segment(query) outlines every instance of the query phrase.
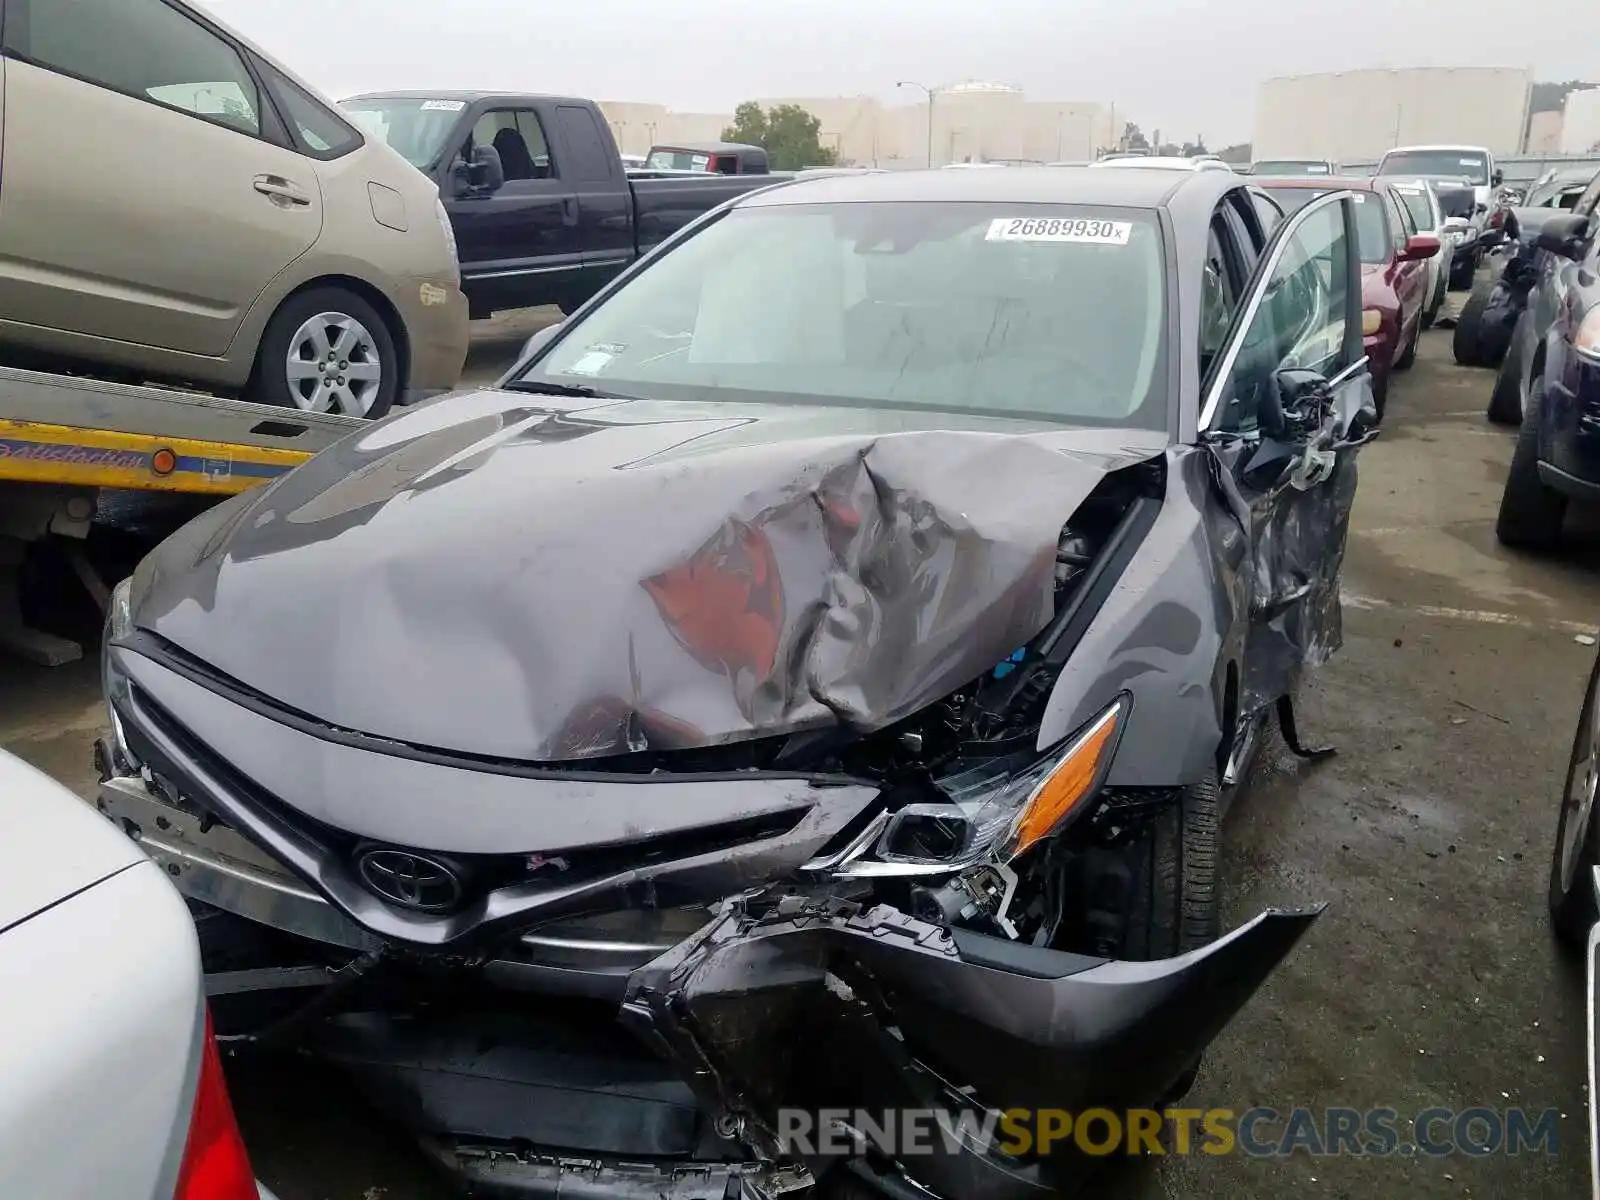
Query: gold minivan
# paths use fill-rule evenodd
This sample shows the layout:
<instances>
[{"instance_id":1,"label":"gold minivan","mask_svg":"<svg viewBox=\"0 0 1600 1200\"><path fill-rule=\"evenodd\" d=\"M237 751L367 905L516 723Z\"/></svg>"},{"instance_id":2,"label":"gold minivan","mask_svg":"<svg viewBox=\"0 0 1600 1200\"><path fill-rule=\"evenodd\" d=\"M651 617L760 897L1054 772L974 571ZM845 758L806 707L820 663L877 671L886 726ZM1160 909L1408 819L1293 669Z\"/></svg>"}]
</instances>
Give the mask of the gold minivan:
<instances>
[{"instance_id":1,"label":"gold minivan","mask_svg":"<svg viewBox=\"0 0 1600 1200\"><path fill-rule=\"evenodd\" d=\"M63 365L122 381L177 381L264 403L368 417L454 387L468 345L468 317L451 230L434 184L378 139L369 137L290 73L203 11L180 0L0 0L0 363L22 366Z\"/></svg>"}]
</instances>

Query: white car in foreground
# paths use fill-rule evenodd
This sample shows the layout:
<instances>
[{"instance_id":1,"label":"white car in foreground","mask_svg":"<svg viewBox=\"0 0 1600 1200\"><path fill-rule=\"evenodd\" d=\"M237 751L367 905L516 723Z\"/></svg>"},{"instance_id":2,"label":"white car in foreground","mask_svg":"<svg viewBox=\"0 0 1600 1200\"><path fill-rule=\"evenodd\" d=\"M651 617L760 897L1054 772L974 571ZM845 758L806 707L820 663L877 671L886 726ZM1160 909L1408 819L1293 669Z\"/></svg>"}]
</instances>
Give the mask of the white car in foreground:
<instances>
[{"instance_id":1,"label":"white car in foreground","mask_svg":"<svg viewBox=\"0 0 1600 1200\"><path fill-rule=\"evenodd\" d=\"M205 1003L196 935L187 907L160 869L132 842L55 781L0 750L0 821L7 832L0 844L0 995L4 995L5 1029L0 1052L0 1197L42 1200L272 1200L256 1182L234 1117Z\"/></svg>"}]
</instances>

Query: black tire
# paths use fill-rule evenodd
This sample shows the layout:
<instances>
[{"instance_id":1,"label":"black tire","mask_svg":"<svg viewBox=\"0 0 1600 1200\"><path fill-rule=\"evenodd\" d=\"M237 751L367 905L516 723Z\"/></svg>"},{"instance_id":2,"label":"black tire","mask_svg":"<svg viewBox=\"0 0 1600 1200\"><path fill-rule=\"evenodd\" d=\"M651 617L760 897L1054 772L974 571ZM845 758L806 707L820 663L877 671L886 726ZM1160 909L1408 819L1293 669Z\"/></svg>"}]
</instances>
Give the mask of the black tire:
<instances>
[{"instance_id":1,"label":"black tire","mask_svg":"<svg viewBox=\"0 0 1600 1200\"><path fill-rule=\"evenodd\" d=\"M1525 366L1520 348L1523 342L1514 336L1511 348L1502 362L1487 407L1487 417L1490 423L1506 426L1519 425L1522 419L1522 391Z\"/></svg>"},{"instance_id":2,"label":"black tire","mask_svg":"<svg viewBox=\"0 0 1600 1200\"><path fill-rule=\"evenodd\" d=\"M1452 349L1457 364L1465 366L1489 366L1483 316L1495 283L1491 280L1480 280L1474 286L1458 317L1452 341Z\"/></svg>"},{"instance_id":3,"label":"black tire","mask_svg":"<svg viewBox=\"0 0 1600 1200\"><path fill-rule=\"evenodd\" d=\"M1154 820L1140 848L1143 859L1123 939L1123 958L1144 961L1163 959L1203 947L1216 939L1220 931L1220 899L1218 884L1219 788L1214 767L1195 783L1183 789L1176 800Z\"/></svg>"},{"instance_id":4,"label":"black tire","mask_svg":"<svg viewBox=\"0 0 1600 1200\"><path fill-rule=\"evenodd\" d=\"M1570 880L1563 878L1563 848L1568 822L1573 813L1571 798L1577 772L1596 751L1594 726L1597 685L1600 681L1600 656L1598 656L1590 674L1574 737L1564 782L1551 863L1548 899L1553 931L1564 946L1576 952L1584 947L1591 927L1600 917L1591 880L1592 868L1600 862L1600 848L1597 844L1597 829L1591 808L1578 850L1577 861Z\"/></svg>"},{"instance_id":5,"label":"black tire","mask_svg":"<svg viewBox=\"0 0 1600 1200\"><path fill-rule=\"evenodd\" d=\"M1505 546L1532 550L1550 550L1559 544L1568 497L1544 485L1538 474L1538 427L1536 421L1523 421L1511 461L1496 524L1497 539ZM1534 394L1542 387L1542 380L1535 379Z\"/></svg>"},{"instance_id":6,"label":"black tire","mask_svg":"<svg viewBox=\"0 0 1600 1200\"><path fill-rule=\"evenodd\" d=\"M1421 318L1419 313L1419 319L1413 330L1413 334L1399 357L1393 365L1393 370L1401 371L1409 369L1415 362L1421 332L1423 327Z\"/></svg>"},{"instance_id":7,"label":"black tire","mask_svg":"<svg viewBox=\"0 0 1600 1200\"><path fill-rule=\"evenodd\" d=\"M255 402L297 408L288 374L289 343L306 323L321 313L339 314L357 322L370 334L380 367L380 376L374 394L364 413L346 413L374 419L385 416L401 393L400 360L389 324L368 301L343 287L331 286L314 288L289 297L272 317L262 338L246 396Z\"/></svg>"}]
</instances>

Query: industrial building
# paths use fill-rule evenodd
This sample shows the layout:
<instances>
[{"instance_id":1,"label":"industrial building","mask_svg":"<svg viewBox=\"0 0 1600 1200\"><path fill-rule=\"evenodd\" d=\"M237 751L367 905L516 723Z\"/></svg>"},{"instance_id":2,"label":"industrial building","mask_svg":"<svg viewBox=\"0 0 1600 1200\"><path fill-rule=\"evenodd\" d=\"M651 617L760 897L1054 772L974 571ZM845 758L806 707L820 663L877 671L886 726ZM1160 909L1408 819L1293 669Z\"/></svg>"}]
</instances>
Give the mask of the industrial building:
<instances>
[{"instance_id":1,"label":"industrial building","mask_svg":"<svg viewBox=\"0 0 1600 1200\"><path fill-rule=\"evenodd\" d=\"M1005 83L970 81L931 87L931 129L929 91L919 84L902 87L903 103L886 104L874 97L757 97L763 108L795 103L819 119L821 145L836 152L841 163L899 169L967 162L1022 161L1086 161L1113 144L1118 130L1114 107L1093 102L1029 100L1020 89ZM733 119L732 114L676 113L661 105L632 102L601 102L601 107L624 154L641 154L661 142L716 140Z\"/></svg>"},{"instance_id":2,"label":"industrial building","mask_svg":"<svg viewBox=\"0 0 1600 1200\"><path fill-rule=\"evenodd\" d=\"M1533 79L1526 68L1416 68L1400 70L1375 69L1281 77L1263 81L1258 92L1252 152L1257 159L1315 157L1350 163L1375 160L1394 146L1409 144L1465 144L1485 146L1497 155L1515 155L1524 151Z\"/></svg>"}]
</instances>

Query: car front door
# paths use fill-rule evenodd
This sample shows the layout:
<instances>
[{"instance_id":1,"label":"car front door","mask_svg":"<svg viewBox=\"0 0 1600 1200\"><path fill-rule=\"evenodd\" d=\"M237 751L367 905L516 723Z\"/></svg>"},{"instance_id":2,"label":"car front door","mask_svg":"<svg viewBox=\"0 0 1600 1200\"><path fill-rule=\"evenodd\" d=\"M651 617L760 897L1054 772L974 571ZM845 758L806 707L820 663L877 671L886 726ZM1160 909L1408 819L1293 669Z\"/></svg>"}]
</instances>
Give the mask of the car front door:
<instances>
[{"instance_id":1,"label":"car front door","mask_svg":"<svg viewBox=\"0 0 1600 1200\"><path fill-rule=\"evenodd\" d=\"M1357 449L1370 437L1375 415L1361 332L1360 272L1353 195L1332 192L1302 207L1276 229L1244 294L1239 313L1205 382L1201 415L1202 441L1217 458L1227 503L1251 545L1251 612L1244 657L1242 711L1254 711L1291 691L1301 667L1321 663L1340 643L1339 579L1355 486Z\"/></svg>"},{"instance_id":2,"label":"car front door","mask_svg":"<svg viewBox=\"0 0 1600 1200\"><path fill-rule=\"evenodd\" d=\"M580 239L588 291L596 289L632 261L635 246L632 193L612 138L598 121L592 108L582 105L559 104L554 111L562 153L566 155L563 175L578 195L581 227Z\"/></svg>"},{"instance_id":3,"label":"car front door","mask_svg":"<svg viewBox=\"0 0 1600 1200\"><path fill-rule=\"evenodd\" d=\"M530 107L495 107L479 114L464 143L458 148L453 168L445 175L455 193L448 204L468 292L481 289L511 297L534 276L548 276L554 282L569 274L576 278L582 268L579 198L563 174L567 166L557 161L537 110ZM497 151L504 179L482 186L469 179L465 168L480 146Z\"/></svg>"},{"instance_id":4,"label":"car front door","mask_svg":"<svg viewBox=\"0 0 1600 1200\"><path fill-rule=\"evenodd\" d=\"M39 330L129 342L210 357L226 352L247 309L264 286L316 241L322 225L322 202L313 163L289 148L289 137L239 47L197 15L168 0L4 0L4 157L0 167L0 320Z\"/></svg>"}]
</instances>

